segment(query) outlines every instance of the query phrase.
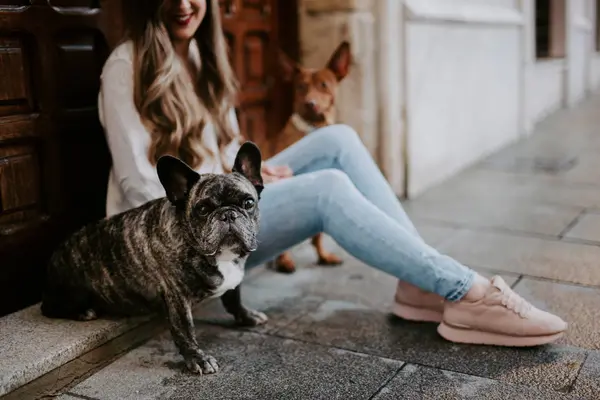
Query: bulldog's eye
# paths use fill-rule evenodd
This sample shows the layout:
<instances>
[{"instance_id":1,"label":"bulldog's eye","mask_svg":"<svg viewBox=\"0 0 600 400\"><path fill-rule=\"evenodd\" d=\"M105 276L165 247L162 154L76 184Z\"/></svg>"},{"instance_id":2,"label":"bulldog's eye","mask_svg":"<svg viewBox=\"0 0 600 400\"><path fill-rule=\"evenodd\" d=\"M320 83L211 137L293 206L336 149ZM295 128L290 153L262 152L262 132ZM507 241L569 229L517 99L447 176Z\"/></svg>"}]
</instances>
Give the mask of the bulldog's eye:
<instances>
[{"instance_id":1,"label":"bulldog's eye","mask_svg":"<svg viewBox=\"0 0 600 400\"><path fill-rule=\"evenodd\" d=\"M210 210L210 208L206 205L200 205L196 207L196 210L197 214L201 216L205 216L209 214Z\"/></svg>"},{"instance_id":2,"label":"bulldog's eye","mask_svg":"<svg viewBox=\"0 0 600 400\"><path fill-rule=\"evenodd\" d=\"M249 210L253 208L255 204L255 203L254 199L250 198L249 198L243 201L243 207L247 210Z\"/></svg>"}]
</instances>

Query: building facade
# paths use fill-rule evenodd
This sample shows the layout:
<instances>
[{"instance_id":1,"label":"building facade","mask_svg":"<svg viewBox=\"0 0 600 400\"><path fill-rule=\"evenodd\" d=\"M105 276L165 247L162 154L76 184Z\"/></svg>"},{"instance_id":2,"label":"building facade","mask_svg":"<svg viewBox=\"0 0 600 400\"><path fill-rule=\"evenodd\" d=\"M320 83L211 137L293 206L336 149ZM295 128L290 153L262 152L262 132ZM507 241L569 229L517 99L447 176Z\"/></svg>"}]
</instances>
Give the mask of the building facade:
<instances>
[{"instance_id":1,"label":"building facade","mask_svg":"<svg viewBox=\"0 0 600 400\"><path fill-rule=\"evenodd\" d=\"M299 3L301 56L304 63L316 66L323 62L340 40L349 39L353 45L354 63L352 72L342 86L338 103L340 119L354 127L361 135L399 195L413 197L494 151L530 133L536 123L558 109L575 105L598 88L600 81L600 56L598 43L597 0L303 0Z\"/></svg>"}]
</instances>

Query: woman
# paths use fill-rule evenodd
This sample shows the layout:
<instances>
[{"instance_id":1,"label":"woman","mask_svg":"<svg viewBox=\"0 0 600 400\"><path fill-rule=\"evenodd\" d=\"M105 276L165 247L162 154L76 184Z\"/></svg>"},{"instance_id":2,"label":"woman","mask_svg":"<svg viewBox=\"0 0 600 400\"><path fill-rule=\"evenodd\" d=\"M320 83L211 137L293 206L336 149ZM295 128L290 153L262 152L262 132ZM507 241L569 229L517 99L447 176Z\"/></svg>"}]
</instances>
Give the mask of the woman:
<instances>
[{"instance_id":1,"label":"woman","mask_svg":"<svg viewBox=\"0 0 600 400\"><path fill-rule=\"evenodd\" d=\"M304 139L266 162L262 172L267 183L261 202L260 248L248 259L248 266L261 264L275 257L283 251L319 232L327 233L356 258L399 279L395 300L394 314L405 319L440 322L438 332L448 340L457 342L515 346L537 345L550 342L561 336L568 325L558 317L535 308L517 295L498 277L489 280L449 257L439 253L423 241L355 132L343 124L316 130ZM107 215L113 215L165 195L155 170L157 158L165 154L176 155L201 173L222 173L228 171L239 146L239 130L233 107L236 85L228 59L217 0L125 0L130 7L124 10L128 39L113 51L103 70L99 108L113 160L107 199Z\"/></svg>"}]
</instances>

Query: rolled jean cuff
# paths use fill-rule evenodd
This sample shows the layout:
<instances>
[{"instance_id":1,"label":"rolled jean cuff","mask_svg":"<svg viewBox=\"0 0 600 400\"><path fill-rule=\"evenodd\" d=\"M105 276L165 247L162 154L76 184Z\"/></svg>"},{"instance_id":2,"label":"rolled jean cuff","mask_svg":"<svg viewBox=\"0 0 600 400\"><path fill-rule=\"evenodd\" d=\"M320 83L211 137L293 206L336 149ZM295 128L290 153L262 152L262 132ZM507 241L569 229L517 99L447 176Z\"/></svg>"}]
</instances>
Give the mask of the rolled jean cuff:
<instances>
[{"instance_id":1,"label":"rolled jean cuff","mask_svg":"<svg viewBox=\"0 0 600 400\"><path fill-rule=\"evenodd\" d=\"M445 299L452 302L458 301L463 298L466 294L471 288L475 279L476 273L475 271L470 270L468 275L461 281L458 287L449 294Z\"/></svg>"}]
</instances>

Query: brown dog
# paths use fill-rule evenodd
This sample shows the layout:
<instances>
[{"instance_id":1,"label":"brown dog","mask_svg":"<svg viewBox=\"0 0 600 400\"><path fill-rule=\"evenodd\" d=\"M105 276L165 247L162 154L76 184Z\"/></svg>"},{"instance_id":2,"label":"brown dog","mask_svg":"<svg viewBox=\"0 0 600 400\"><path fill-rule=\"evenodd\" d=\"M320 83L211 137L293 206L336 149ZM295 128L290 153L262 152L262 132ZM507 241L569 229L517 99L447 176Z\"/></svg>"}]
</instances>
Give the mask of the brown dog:
<instances>
[{"instance_id":1,"label":"brown dog","mask_svg":"<svg viewBox=\"0 0 600 400\"><path fill-rule=\"evenodd\" d=\"M266 159L272 157L298 141L315 129L336 123L335 108L335 101L338 85L348 74L351 61L350 43L342 42L335 51L325 67L321 69L308 69L300 66L284 54L280 53L280 63L285 81L292 81L294 85L294 112L281 132L261 147ZM311 239L318 256L318 265L338 265L343 262L339 257L325 250L322 241L322 234L318 234ZM275 260L275 269L280 272L291 273L295 271L295 264L289 252L285 252Z\"/></svg>"}]
</instances>

